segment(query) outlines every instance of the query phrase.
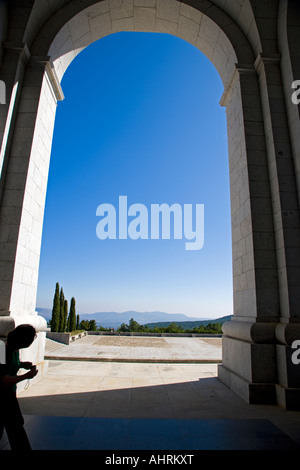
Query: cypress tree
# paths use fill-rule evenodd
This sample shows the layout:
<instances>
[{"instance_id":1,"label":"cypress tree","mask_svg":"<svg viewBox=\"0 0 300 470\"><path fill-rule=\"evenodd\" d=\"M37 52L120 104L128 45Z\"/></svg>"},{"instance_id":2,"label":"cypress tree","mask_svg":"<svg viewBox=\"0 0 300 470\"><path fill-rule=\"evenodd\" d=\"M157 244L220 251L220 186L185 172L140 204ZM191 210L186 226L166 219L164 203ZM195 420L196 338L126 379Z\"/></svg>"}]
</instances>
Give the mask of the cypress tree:
<instances>
[{"instance_id":1,"label":"cypress tree","mask_svg":"<svg viewBox=\"0 0 300 470\"><path fill-rule=\"evenodd\" d=\"M66 331L69 332L70 332L70 313L67 318L67 326Z\"/></svg>"},{"instance_id":2,"label":"cypress tree","mask_svg":"<svg viewBox=\"0 0 300 470\"><path fill-rule=\"evenodd\" d=\"M68 310L68 303L66 299L64 301L64 309L63 326L63 332L67 331L67 326Z\"/></svg>"},{"instance_id":3,"label":"cypress tree","mask_svg":"<svg viewBox=\"0 0 300 470\"><path fill-rule=\"evenodd\" d=\"M60 311L59 322L59 326L58 331L60 332L64 332L64 302L65 298L64 295L63 290L61 287L60 294Z\"/></svg>"},{"instance_id":4,"label":"cypress tree","mask_svg":"<svg viewBox=\"0 0 300 470\"><path fill-rule=\"evenodd\" d=\"M76 318L77 318L76 323L76 330L80 330L79 329L80 318L79 313Z\"/></svg>"},{"instance_id":5,"label":"cypress tree","mask_svg":"<svg viewBox=\"0 0 300 470\"><path fill-rule=\"evenodd\" d=\"M76 329L76 316L75 303L75 299L76 298L72 297L71 301L69 317L69 331L75 331Z\"/></svg>"},{"instance_id":6,"label":"cypress tree","mask_svg":"<svg viewBox=\"0 0 300 470\"><path fill-rule=\"evenodd\" d=\"M53 332L57 332L59 328L60 314L60 295L59 284L57 281L56 286L55 293L53 301L53 305L51 323L51 331Z\"/></svg>"}]
</instances>

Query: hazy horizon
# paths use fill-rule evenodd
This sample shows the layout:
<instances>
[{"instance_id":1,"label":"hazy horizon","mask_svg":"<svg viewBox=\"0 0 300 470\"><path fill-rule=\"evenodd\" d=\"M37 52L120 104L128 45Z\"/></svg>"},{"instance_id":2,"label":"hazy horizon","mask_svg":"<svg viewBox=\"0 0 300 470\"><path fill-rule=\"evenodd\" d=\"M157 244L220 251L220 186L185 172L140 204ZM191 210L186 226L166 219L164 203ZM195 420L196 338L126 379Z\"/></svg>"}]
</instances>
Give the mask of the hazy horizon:
<instances>
[{"instance_id":1,"label":"hazy horizon","mask_svg":"<svg viewBox=\"0 0 300 470\"><path fill-rule=\"evenodd\" d=\"M130 312L135 313L141 314L156 313L160 313L170 315L183 315L189 318L196 319L203 319L203 320L220 318L225 316L232 315L232 313L226 314L222 314L215 316L217 317L197 316L193 316L186 314L188 313L176 312L167 312L159 310L150 311L144 310L146 311L137 311L133 309L128 309L130 310L118 311L99 311L99 310L91 312L82 312L76 311L76 314L83 315L88 315L103 314L101 313L108 314L115 314L113 313L121 314L125 314ZM36 309L40 309L52 311L52 307L45 307L37 306Z\"/></svg>"}]
</instances>

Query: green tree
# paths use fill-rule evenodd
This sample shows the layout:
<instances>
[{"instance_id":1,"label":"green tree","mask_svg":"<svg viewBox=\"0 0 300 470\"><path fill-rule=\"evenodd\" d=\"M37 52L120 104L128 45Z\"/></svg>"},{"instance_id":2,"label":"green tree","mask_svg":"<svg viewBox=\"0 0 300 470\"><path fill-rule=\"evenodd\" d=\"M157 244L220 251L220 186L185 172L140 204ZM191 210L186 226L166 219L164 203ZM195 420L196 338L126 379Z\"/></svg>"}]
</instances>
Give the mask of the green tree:
<instances>
[{"instance_id":1,"label":"green tree","mask_svg":"<svg viewBox=\"0 0 300 470\"><path fill-rule=\"evenodd\" d=\"M79 325L79 329L82 330L88 331L89 325L88 326L88 321L86 320L82 320Z\"/></svg>"},{"instance_id":2,"label":"green tree","mask_svg":"<svg viewBox=\"0 0 300 470\"><path fill-rule=\"evenodd\" d=\"M82 320L78 325L78 327L75 327L79 330L92 331L97 331L97 325L95 320Z\"/></svg>"},{"instance_id":3,"label":"green tree","mask_svg":"<svg viewBox=\"0 0 300 470\"><path fill-rule=\"evenodd\" d=\"M60 302L59 300L60 305L60 309L59 322L58 331L60 332L64 332L64 303L65 299L64 295L63 288L61 288L60 293Z\"/></svg>"},{"instance_id":4,"label":"green tree","mask_svg":"<svg viewBox=\"0 0 300 470\"><path fill-rule=\"evenodd\" d=\"M59 284L57 281L56 285L54 297L53 301L52 316L50 324L51 326L51 331L56 333L59 329L60 315L60 291Z\"/></svg>"},{"instance_id":5,"label":"green tree","mask_svg":"<svg viewBox=\"0 0 300 470\"><path fill-rule=\"evenodd\" d=\"M64 303L64 308L63 325L63 330L61 331L65 332L67 330L67 326L68 310L68 302L65 298Z\"/></svg>"},{"instance_id":6,"label":"green tree","mask_svg":"<svg viewBox=\"0 0 300 470\"><path fill-rule=\"evenodd\" d=\"M79 330L79 322L80 318L79 313L76 317L76 330Z\"/></svg>"},{"instance_id":7,"label":"green tree","mask_svg":"<svg viewBox=\"0 0 300 470\"><path fill-rule=\"evenodd\" d=\"M129 324L129 331L132 332L138 332L140 329L140 325L132 318L131 317Z\"/></svg>"},{"instance_id":8,"label":"green tree","mask_svg":"<svg viewBox=\"0 0 300 470\"><path fill-rule=\"evenodd\" d=\"M66 326L66 331L69 332L70 332L70 314L68 314Z\"/></svg>"},{"instance_id":9,"label":"green tree","mask_svg":"<svg viewBox=\"0 0 300 470\"><path fill-rule=\"evenodd\" d=\"M179 326L174 322L173 322L166 328L166 332L169 333L179 333L183 332L183 330L181 326Z\"/></svg>"},{"instance_id":10,"label":"green tree","mask_svg":"<svg viewBox=\"0 0 300 470\"><path fill-rule=\"evenodd\" d=\"M88 327L88 331L96 331L97 329L96 321L94 320L90 320L89 323Z\"/></svg>"},{"instance_id":11,"label":"green tree","mask_svg":"<svg viewBox=\"0 0 300 470\"><path fill-rule=\"evenodd\" d=\"M77 330L76 329L76 312L75 303L75 299L76 298L72 297L70 306L69 319L69 332Z\"/></svg>"},{"instance_id":12,"label":"green tree","mask_svg":"<svg viewBox=\"0 0 300 470\"><path fill-rule=\"evenodd\" d=\"M127 324L123 323L122 323L120 327L119 326L118 331L123 332L128 332L129 330L129 326Z\"/></svg>"}]
</instances>

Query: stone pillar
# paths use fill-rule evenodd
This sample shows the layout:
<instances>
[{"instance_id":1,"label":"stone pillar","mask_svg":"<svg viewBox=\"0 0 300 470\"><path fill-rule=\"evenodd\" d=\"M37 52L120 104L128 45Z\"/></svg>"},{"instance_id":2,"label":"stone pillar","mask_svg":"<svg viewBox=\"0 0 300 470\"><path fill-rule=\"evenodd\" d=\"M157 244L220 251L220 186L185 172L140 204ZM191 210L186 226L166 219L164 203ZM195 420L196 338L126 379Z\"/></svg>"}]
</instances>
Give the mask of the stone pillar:
<instances>
[{"instance_id":1,"label":"stone pillar","mask_svg":"<svg viewBox=\"0 0 300 470\"><path fill-rule=\"evenodd\" d=\"M297 262L297 224L298 216L292 169L287 137L284 133L284 114L279 115L281 84L275 83L279 76L271 75L270 82L266 84L266 77L261 69L263 62L256 60L256 67L238 67L236 76L223 102L227 107L228 124L236 127L235 137L229 147L232 214L234 297L234 316L231 322L225 323L223 327L223 363L219 370L219 378L251 404L274 404L279 403L287 409L296 406L295 399L299 391L293 390L293 399L286 400L288 386L298 386L294 367L290 360L291 351L289 347L293 338L300 338L297 321L296 297L299 289L294 289L298 282L295 274ZM242 99L242 109L239 116L235 116L238 98ZM286 327L293 322L295 329L288 328L289 335L285 335Z\"/></svg>"},{"instance_id":2,"label":"stone pillar","mask_svg":"<svg viewBox=\"0 0 300 470\"><path fill-rule=\"evenodd\" d=\"M9 330L22 323L30 323L38 330L38 337L31 348L24 352L28 360L38 364L41 370L45 367L44 356L46 321L35 312L42 231L50 155L57 99L62 99L61 89L50 66L47 58L33 58L25 45L21 50L18 62L3 134L1 154L3 163L1 177L2 194L0 213L0 283L1 287L0 304L0 337L4 338Z\"/></svg>"},{"instance_id":3,"label":"stone pillar","mask_svg":"<svg viewBox=\"0 0 300 470\"><path fill-rule=\"evenodd\" d=\"M291 136L287 117L283 83L281 76L280 57L276 56L270 57L259 56L256 61L256 67L259 73L265 123L273 206L280 299L280 319L276 329L276 344L278 379L276 386L277 398L278 403L288 409L300 409L300 370L291 360L292 351L291 346L294 340L300 340L300 223L296 176L291 143Z\"/></svg>"},{"instance_id":4,"label":"stone pillar","mask_svg":"<svg viewBox=\"0 0 300 470\"><path fill-rule=\"evenodd\" d=\"M278 287L271 197L268 174L268 167L264 135L264 128L257 75L253 66L238 66L230 87L224 95L222 103L226 108L229 130L229 159L231 194L233 260L234 316L231 322L225 323L223 327L223 362L219 370L219 378L249 403L275 403L276 366L274 361L275 353L275 328L279 315Z\"/></svg>"}]
</instances>

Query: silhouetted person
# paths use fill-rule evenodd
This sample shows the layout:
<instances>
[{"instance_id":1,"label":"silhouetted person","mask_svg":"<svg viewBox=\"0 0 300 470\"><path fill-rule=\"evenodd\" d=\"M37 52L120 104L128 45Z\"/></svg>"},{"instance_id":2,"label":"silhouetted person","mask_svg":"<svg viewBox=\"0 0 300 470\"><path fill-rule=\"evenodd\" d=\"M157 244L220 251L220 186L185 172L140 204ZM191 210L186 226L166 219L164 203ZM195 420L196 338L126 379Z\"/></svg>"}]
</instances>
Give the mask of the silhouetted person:
<instances>
[{"instance_id":1,"label":"silhouetted person","mask_svg":"<svg viewBox=\"0 0 300 470\"><path fill-rule=\"evenodd\" d=\"M20 362L19 357L19 350L30 346L33 342L36 336L36 330L30 325L24 324L17 327L7 334L6 351L6 359L5 364L0 364L0 440L5 428L10 445L12 450L31 450L31 446L24 428L24 420L19 405L16 393L17 389L17 383L35 377L38 371L34 365L30 362ZM26 374L16 375L20 368L29 370Z\"/></svg>"}]
</instances>

